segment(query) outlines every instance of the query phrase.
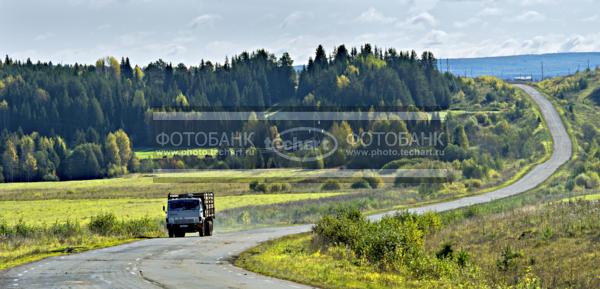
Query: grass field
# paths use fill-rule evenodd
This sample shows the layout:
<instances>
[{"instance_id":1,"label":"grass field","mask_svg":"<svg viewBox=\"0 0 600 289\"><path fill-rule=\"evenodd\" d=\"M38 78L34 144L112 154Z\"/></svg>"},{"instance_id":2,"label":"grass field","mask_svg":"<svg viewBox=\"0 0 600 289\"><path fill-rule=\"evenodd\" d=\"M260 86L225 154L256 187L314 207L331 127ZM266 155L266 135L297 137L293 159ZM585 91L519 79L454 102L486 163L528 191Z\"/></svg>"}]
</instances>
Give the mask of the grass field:
<instances>
[{"instance_id":1,"label":"grass field","mask_svg":"<svg viewBox=\"0 0 600 289\"><path fill-rule=\"evenodd\" d=\"M69 220L87 223L91 217L103 213L113 213L121 219L133 219L145 217L153 218L161 218L165 216L161 206L166 205L166 198L158 198L140 199L132 198L106 199L53 200L25 201L0 201L0 219L12 224L21 221L27 224L51 224L55 222L63 222ZM256 205L267 205L304 200L311 200L336 196L345 194L337 191L337 193L310 193L288 194L256 194L236 196L216 196L217 211Z\"/></svg>"},{"instance_id":2,"label":"grass field","mask_svg":"<svg viewBox=\"0 0 600 289\"><path fill-rule=\"evenodd\" d=\"M0 185L0 200L29 200L52 199L87 199L110 198L152 198L165 197L168 192L177 193L199 191L212 191L219 195L224 195L239 194L248 191L248 183L178 183L174 185L173 183L158 183L153 180L158 175L148 174L132 174L126 176L108 179L85 180L79 181L50 182L8 183Z\"/></svg>"}]
</instances>

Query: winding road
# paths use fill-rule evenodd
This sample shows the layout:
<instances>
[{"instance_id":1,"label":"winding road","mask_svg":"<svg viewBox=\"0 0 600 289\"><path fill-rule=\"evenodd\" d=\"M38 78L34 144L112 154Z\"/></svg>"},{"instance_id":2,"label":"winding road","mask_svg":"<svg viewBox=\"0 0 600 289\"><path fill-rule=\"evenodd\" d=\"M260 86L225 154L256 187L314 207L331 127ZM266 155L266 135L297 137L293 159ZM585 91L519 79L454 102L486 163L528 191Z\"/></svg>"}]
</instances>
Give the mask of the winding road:
<instances>
[{"instance_id":1,"label":"winding road","mask_svg":"<svg viewBox=\"0 0 600 289\"><path fill-rule=\"evenodd\" d=\"M310 231L311 225L261 229L237 232L216 234L215 236L202 238L172 238L150 239L117 246L70 255L49 258L0 272L0 288L179 288L310 288L300 284L258 275L233 266L231 262L233 256L264 241L290 234ZM550 102L535 89L525 85L514 85L527 92L539 106L552 135L554 149L551 158L534 168L518 181L501 189L484 194L412 209L412 212L421 213L427 211L443 211L486 202L518 194L532 189L548 178L563 164L570 159L572 152L572 144L559 115ZM387 214L380 214L369 217L376 220Z\"/></svg>"}]
</instances>

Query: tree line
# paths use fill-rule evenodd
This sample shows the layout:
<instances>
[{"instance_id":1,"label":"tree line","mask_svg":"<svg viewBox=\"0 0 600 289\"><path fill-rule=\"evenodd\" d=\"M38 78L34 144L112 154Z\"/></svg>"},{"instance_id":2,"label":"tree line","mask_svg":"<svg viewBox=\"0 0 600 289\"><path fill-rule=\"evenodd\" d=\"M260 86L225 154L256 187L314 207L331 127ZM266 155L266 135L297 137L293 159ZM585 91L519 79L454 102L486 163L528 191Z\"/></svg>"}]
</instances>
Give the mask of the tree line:
<instances>
[{"instance_id":1,"label":"tree line","mask_svg":"<svg viewBox=\"0 0 600 289\"><path fill-rule=\"evenodd\" d=\"M159 60L142 67L132 66L128 58L117 59L113 57L99 59L95 65L70 65L14 60L7 56L0 64L0 126L10 132L21 130L25 133L37 132L43 135L57 135L63 137L67 144L74 147L84 139L96 140L98 135L104 135L122 128L137 146L147 146L153 143L149 132L151 112L156 109L184 110L189 109L213 109L217 108L261 110L275 105L317 107L380 107L387 106L448 107L450 94L456 90L456 81L453 76L436 71L436 60L430 52L425 52L419 57L416 52L399 52L393 49L383 50L367 44L359 48L348 49L342 44L329 55L319 45L314 57L297 73L290 55L284 52L279 58L263 50L242 53L226 60L223 64L202 60L198 66L175 65Z\"/></svg>"},{"instance_id":2,"label":"tree line","mask_svg":"<svg viewBox=\"0 0 600 289\"><path fill-rule=\"evenodd\" d=\"M47 181L68 180L89 179L120 175L139 170L139 162L133 153L131 142L127 134L122 130L109 133L101 139L88 139L70 148L61 136L43 136L36 132L25 134L20 131L12 133L3 132L0 136L1 163L0 168L0 182L27 181Z\"/></svg>"}]
</instances>

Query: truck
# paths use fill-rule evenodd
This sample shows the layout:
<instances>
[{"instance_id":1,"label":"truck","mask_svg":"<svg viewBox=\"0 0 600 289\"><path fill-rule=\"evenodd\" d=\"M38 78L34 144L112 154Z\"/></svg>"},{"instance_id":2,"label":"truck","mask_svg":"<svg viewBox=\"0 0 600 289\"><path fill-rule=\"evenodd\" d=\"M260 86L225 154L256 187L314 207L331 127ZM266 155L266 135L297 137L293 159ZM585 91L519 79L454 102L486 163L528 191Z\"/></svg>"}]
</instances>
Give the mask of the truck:
<instances>
[{"instance_id":1,"label":"truck","mask_svg":"<svg viewBox=\"0 0 600 289\"><path fill-rule=\"evenodd\" d=\"M193 193L175 194L169 193L168 198L167 209L163 205L163 210L166 214L166 226L169 238L178 237L184 237L187 232L198 232L200 237L207 236L212 236L213 230L213 224L215 216L214 192L203 192L201 193Z\"/></svg>"}]
</instances>

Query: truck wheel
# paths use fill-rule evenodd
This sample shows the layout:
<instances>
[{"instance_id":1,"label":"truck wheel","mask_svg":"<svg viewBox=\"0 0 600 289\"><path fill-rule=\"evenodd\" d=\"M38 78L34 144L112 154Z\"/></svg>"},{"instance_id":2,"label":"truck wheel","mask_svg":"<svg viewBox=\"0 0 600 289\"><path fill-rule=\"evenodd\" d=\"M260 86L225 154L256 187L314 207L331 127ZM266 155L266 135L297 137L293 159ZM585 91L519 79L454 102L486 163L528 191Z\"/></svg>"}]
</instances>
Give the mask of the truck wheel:
<instances>
[{"instance_id":1,"label":"truck wheel","mask_svg":"<svg viewBox=\"0 0 600 289\"><path fill-rule=\"evenodd\" d=\"M199 234L199 238L200 237L206 236L205 235L204 223L200 225L198 229Z\"/></svg>"},{"instance_id":2,"label":"truck wheel","mask_svg":"<svg viewBox=\"0 0 600 289\"><path fill-rule=\"evenodd\" d=\"M211 220L207 220L206 222L205 220L204 230L205 236L212 236L213 228L213 221Z\"/></svg>"},{"instance_id":3,"label":"truck wheel","mask_svg":"<svg viewBox=\"0 0 600 289\"><path fill-rule=\"evenodd\" d=\"M169 238L173 238L174 237L174 233L173 230L170 229L169 228L168 233Z\"/></svg>"}]
</instances>

